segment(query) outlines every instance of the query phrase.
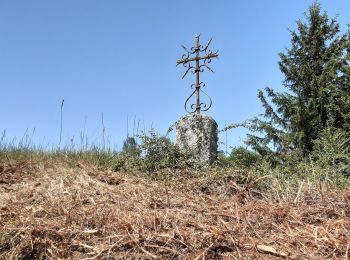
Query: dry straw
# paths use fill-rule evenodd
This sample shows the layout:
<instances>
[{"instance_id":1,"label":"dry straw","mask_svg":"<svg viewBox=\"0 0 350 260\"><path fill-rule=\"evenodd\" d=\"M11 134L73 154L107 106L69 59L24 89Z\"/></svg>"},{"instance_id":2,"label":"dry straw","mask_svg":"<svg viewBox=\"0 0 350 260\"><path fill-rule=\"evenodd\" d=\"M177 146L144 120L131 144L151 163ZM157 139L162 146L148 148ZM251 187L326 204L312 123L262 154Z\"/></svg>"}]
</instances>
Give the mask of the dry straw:
<instances>
[{"instance_id":1,"label":"dry straw","mask_svg":"<svg viewBox=\"0 0 350 260\"><path fill-rule=\"evenodd\" d=\"M224 185L232 192L199 191L197 187L203 184L202 178L179 178L165 183L141 177L103 171L83 163L72 166L62 163L0 163L0 259L284 259L347 259L349 255L350 233L350 193L346 190L331 190L323 189L321 197L319 189L307 183L302 183L291 199L284 201L254 193L251 187L239 185L232 180Z\"/></svg>"}]
</instances>

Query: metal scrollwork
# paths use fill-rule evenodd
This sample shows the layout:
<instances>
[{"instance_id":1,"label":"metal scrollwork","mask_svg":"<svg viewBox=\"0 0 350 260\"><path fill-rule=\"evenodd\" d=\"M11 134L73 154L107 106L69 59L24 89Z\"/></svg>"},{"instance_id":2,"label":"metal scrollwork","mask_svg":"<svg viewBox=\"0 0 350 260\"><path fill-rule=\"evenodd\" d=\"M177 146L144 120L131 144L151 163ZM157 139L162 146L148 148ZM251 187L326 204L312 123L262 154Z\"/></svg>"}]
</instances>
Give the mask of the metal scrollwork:
<instances>
[{"instance_id":1,"label":"metal scrollwork","mask_svg":"<svg viewBox=\"0 0 350 260\"><path fill-rule=\"evenodd\" d=\"M186 70L182 77L182 80L190 71L192 74L196 74L196 83L191 85L191 89L195 89L187 99L186 99L184 107L188 113L193 113L195 112L200 113L200 111L205 111L209 110L212 105L212 101L209 95L201 89L206 86L204 83L199 81L200 73L207 69L212 72L214 72L208 64L210 64L213 58L218 58L218 51L214 52L208 49L211 43L212 37L204 48L199 43L199 39L200 35L195 35L195 46L189 49L182 45L182 47L187 53L183 54L181 59L177 61L177 65L182 64ZM200 93L202 93L209 99L209 103L201 102L200 97ZM194 94L196 94L196 103L189 105L189 101ZM200 54L204 54L201 57ZM191 63L194 62L195 64ZM202 64L199 63L202 62Z\"/></svg>"}]
</instances>

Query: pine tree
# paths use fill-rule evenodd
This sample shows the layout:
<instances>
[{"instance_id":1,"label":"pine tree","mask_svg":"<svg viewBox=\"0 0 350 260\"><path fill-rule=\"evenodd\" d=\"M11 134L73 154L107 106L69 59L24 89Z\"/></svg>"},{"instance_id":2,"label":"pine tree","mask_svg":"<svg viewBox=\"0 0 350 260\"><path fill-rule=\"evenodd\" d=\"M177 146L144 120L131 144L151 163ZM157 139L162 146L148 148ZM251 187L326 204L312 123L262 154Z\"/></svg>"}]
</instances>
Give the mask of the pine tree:
<instances>
[{"instance_id":1,"label":"pine tree","mask_svg":"<svg viewBox=\"0 0 350 260\"><path fill-rule=\"evenodd\" d=\"M263 136L248 135L247 143L262 155L267 155L273 151L279 154L292 150L300 150L304 156L312 151L314 142L321 130L329 126L350 131L350 68L349 64L350 58L350 32L341 35L339 25L336 19L329 19L327 12L321 12L321 7L318 2L309 7L309 11L305 15L306 21L298 20L296 31L290 30L291 36L291 47L280 55L279 67L284 76L282 84L286 91L278 93L269 87L259 91L258 96L265 111L263 119L256 117L246 125L251 131L260 132ZM271 149L271 144L276 149Z\"/></svg>"}]
</instances>

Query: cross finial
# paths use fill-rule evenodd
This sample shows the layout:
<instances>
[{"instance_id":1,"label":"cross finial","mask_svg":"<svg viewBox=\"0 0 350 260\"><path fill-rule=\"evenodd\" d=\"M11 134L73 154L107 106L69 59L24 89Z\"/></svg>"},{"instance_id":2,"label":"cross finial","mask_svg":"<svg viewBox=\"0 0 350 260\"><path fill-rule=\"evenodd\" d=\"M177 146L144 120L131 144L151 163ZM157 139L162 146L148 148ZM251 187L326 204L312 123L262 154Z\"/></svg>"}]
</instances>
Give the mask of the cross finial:
<instances>
[{"instance_id":1,"label":"cross finial","mask_svg":"<svg viewBox=\"0 0 350 260\"><path fill-rule=\"evenodd\" d=\"M195 34L196 43L200 42L199 41L200 34Z\"/></svg>"},{"instance_id":2,"label":"cross finial","mask_svg":"<svg viewBox=\"0 0 350 260\"><path fill-rule=\"evenodd\" d=\"M206 46L202 47L199 43L199 39L200 35L196 33L195 38L195 47L193 47L189 50L184 46L182 46L186 52L186 54L183 54L181 59L177 61L177 65L181 64L187 69L182 78L184 78L190 70L194 74L196 74L196 84L192 84L191 87L192 89L195 88L191 95L188 98L185 103L185 110L190 113L196 112L200 114L200 111L208 111L212 104L211 98L201 89L206 85L202 82L200 82L199 78L200 72L202 72L206 69L211 70L209 71L214 72L208 65L211 61L211 59L218 57L218 52L213 53L211 50L207 50L212 40L211 38ZM200 101L200 92L204 93L209 99L209 105ZM189 100L196 92L196 104L191 104L190 108L191 110L190 112L187 105ZM200 57L200 53L203 53L204 55ZM190 62L195 62L195 65L194 65ZM200 62L201 61L204 63L200 64ZM190 56L194 55L194 57Z\"/></svg>"}]
</instances>

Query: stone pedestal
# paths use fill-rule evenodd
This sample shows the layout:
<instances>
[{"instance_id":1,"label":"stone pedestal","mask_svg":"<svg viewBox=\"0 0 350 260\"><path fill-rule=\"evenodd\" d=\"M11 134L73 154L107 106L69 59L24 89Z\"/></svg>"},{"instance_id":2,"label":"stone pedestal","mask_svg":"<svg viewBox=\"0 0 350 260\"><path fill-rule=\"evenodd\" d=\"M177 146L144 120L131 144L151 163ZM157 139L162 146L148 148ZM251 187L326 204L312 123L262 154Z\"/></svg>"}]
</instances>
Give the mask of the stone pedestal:
<instances>
[{"instance_id":1,"label":"stone pedestal","mask_svg":"<svg viewBox=\"0 0 350 260\"><path fill-rule=\"evenodd\" d=\"M179 148L184 150L190 154L193 158L196 161L203 164L212 164L215 160L217 155L218 143L218 126L214 119L208 116L203 114L194 113L183 117L176 122L176 144Z\"/></svg>"}]
</instances>

